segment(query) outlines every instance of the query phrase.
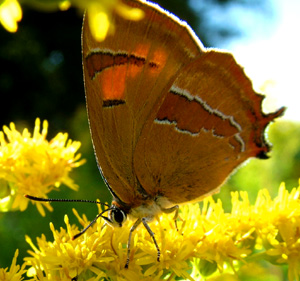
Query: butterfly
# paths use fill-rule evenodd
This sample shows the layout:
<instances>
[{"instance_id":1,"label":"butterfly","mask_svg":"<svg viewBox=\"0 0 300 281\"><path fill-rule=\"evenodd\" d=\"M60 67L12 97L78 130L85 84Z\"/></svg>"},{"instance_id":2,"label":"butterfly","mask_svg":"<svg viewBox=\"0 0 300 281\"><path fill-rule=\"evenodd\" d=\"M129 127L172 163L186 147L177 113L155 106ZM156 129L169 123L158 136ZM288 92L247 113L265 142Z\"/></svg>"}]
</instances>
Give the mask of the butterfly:
<instances>
[{"instance_id":1,"label":"butterfly","mask_svg":"<svg viewBox=\"0 0 300 281\"><path fill-rule=\"evenodd\" d=\"M154 235L148 224L156 215L162 212L178 214L178 205L198 201L204 197L215 193L234 170L242 163L251 157L266 159L270 148L264 137L266 125L283 114L284 108L268 114L262 112L262 103L264 96L255 92L249 79L230 53L212 49L206 49L190 27L175 16L153 3L146 1L124 0L125 5L143 10L144 16L140 21L130 21L113 12L115 32L109 35L101 42L96 41L91 32L88 15L85 15L82 32L82 57L87 108L92 140L100 172L113 198L111 206L98 215L113 225L122 226L128 216L135 220L128 237L126 268L129 266L131 237L133 232L140 224L144 225L152 238L157 250L157 260L160 260L160 250ZM108 211L108 217L102 215ZM73 238L82 234L87 228Z\"/></svg>"}]
</instances>

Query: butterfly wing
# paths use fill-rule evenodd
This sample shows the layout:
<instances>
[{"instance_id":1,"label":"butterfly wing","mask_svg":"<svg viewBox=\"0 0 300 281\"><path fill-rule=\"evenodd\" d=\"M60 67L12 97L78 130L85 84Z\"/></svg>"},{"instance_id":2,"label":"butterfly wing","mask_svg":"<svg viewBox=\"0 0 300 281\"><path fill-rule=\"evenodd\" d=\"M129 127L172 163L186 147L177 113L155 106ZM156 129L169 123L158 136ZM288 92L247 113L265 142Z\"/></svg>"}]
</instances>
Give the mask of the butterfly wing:
<instances>
[{"instance_id":1,"label":"butterfly wing","mask_svg":"<svg viewBox=\"0 0 300 281\"><path fill-rule=\"evenodd\" d=\"M179 70L186 64L204 52L201 42L195 37L192 31L185 23L180 21L157 6L146 2L132 1L122 1L127 5L144 10L145 17L139 21L129 21L114 12L113 17L115 28L115 33L109 36L102 42L98 42L91 36L87 15L84 20L82 40L84 76L88 114L93 143L98 163L102 173L113 190L114 194L122 201L132 206L139 205L145 194L145 191L135 174L133 157L137 141L148 136L145 131L141 137L142 129L151 114L153 107L157 107L163 100L162 95L167 94L169 89Z\"/></svg>"},{"instance_id":2,"label":"butterfly wing","mask_svg":"<svg viewBox=\"0 0 300 281\"><path fill-rule=\"evenodd\" d=\"M250 157L266 158L269 147L264 138L264 131L268 123L283 113L283 108L273 113L267 115L262 113L261 106L263 96L255 93L252 87L251 81L247 78L242 69L235 61L231 54L218 52L212 50L195 59L182 69L165 96L164 101L155 112L153 111L142 131L135 150L134 165L138 179L148 194L155 196L159 195L164 197L175 204L196 200L207 194L217 191L219 187L235 168Z\"/></svg>"}]
</instances>

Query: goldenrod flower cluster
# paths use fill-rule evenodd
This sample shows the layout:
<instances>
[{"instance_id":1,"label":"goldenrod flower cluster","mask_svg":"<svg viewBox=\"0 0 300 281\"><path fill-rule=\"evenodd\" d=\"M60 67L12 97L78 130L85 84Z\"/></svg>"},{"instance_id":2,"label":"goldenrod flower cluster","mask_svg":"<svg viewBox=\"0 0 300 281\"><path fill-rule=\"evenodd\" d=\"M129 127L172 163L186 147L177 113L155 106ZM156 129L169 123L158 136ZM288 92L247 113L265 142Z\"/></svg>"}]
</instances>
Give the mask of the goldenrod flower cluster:
<instances>
[{"instance_id":1,"label":"goldenrod flower cluster","mask_svg":"<svg viewBox=\"0 0 300 281\"><path fill-rule=\"evenodd\" d=\"M0 134L0 211L4 212L14 210L24 211L27 207L29 200L23 196L26 194L46 198L48 193L54 189L58 189L61 184L63 184L76 191L78 187L69 176L70 170L83 164L85 160L79 160L81 155L76 153L80 146L80 142L68 140L68 134L58 133L50 142L46 139L48 128L48 122L44 121L41 133L40 120L36 119L33 135L26 129L21 133L15 128L15 124L11 122L10 127L4 126ZM41 215L45 216L45 212L43 206L51 211L52 207L49 203L32 201L37 207Z\"/></svg>"},{"instance_id":2,"label":"goldenrod flower cluster","mask_svg":"<svg viewBox=\"0 0 300 281\"><path fill-rule=\"evenodd\" d=\"M134 234L130 259L129 268L125 270L126 255L127 251L126 247L130 226L134 223L130 221L121 228L113 228L100 219L85 233L76 240L71 239L79 230L77 226L70 224L69 218L65 216L66 228L56 229L52 223L50 227L54 238L50 241L43 235L34 242L27 236L26 240L32 248L29 252L30 256L25 259L25 263L29 268L28 273L31 280L94 280L176 280L180 277L184 280L212 280L232 280L244 280L243 275L248 269L248 276L254 268L256 274L263 271L259 266L259 261L266 261L279 265L288 265L288 277L290 281L299 280L300 272L300 241L299 237L300 221L300 187L295 188L289 193L282 184L276 199L271 199L267 190L261 190L254 205L250 204L247 192L236 192L232 194L232 212L224 212L221 201L215 201L210 197L204 200L202 206L189 204L181 207L177 230L174 224L172 215L163 214L155 219L150 226L155 235L161 250L161 260L157 262L157 252L152 240L145 228L141 226ZM73 210L82 227L86 226L89 222L85 216L79 216L77 212Z\"/></svg>"}]
</instances>

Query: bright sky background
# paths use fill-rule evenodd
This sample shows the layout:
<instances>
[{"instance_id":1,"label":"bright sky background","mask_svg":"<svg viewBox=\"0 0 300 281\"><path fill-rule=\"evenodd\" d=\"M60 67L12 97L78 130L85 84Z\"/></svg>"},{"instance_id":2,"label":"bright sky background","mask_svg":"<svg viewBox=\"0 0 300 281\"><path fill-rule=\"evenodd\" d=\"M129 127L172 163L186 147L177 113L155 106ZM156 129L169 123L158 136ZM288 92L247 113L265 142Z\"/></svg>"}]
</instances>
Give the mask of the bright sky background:
<instances>
[{"instance_id":1,"label":"bright sky background","mask_svg":"<svg viewBox=\"0 0 300 281\"><path fill-rule=\"evenodd\" d=\"M284 118L288 120L293 120L300 121L300 0L270 0L274 10L274 17L269 22L265 22L261 19L262 15L258 16L258 24L249 24L245 31L248 36L234 39L220 47L222 47L233 52L239 64L245 67L246 73L252 80L257 91L266 81L270 81L265 89L267 97L265 107L266 111L285 105L287 108ZM248 22L244 19L245 27ZM268 102L273 105L268 106Z\"/></svg>"}]
</instances>

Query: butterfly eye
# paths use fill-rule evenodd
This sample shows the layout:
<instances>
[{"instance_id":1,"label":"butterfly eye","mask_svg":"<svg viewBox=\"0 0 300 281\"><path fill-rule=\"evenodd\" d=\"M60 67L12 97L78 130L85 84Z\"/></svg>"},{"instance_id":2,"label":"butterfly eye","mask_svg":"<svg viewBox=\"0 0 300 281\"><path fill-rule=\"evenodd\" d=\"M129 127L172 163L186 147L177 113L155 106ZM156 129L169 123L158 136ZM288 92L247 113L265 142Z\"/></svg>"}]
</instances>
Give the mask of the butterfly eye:
<instances>
[{"instance_id":1,"label":"butterfly eye","mask_svg":"<svg viewBox=\"0 0 300 281\"><path fill-rule=\"evenodd\" d=\"M112 223L117 225L121 227L123 222L127 219L127 217L126 213L122 210L118 208L114 208L116 209L112 209L110 213L110 219L112 222Z\"/></svg>"}]
</instances>

